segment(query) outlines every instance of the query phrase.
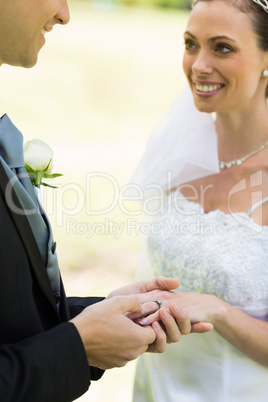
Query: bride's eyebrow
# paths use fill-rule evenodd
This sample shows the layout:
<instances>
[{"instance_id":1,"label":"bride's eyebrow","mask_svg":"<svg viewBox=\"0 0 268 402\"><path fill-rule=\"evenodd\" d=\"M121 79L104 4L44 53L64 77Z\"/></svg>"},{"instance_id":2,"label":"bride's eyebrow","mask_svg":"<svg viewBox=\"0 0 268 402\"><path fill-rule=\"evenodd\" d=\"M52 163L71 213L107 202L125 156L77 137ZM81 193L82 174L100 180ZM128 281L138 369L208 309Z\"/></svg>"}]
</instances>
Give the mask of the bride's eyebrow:
<instances>
[{"instance_id":1,"label":"bride's eyebrow","mask_svg":"<svg viewBox=\"0 0 268 402\"><path fill-rule=\"evenodd\" d=\"M209 41L213 42L219 40L226 40L234 42L236 42L235 40L228 36L222 35L220 36L218 36L210 38Z\"/></svg>"},{"instance_id":2,"label":"bride's eyebrow","mask_svg":"<svg viewBox=\"0 0 268 402\"><path fill-rule=\"evenodd\" d=\"M235 40L228 36L224 35L218 35L220 36L216 36L209 39L209 42L214 42L218 40L226 40L234 42L236 42ZM185 31L184 35L188 35L194 39L195 40L197 40L196 36L191 33L192 32L186 31Z\"/></svg>"},{"instance_id":3,"label":"bride's eyebrow","mask_svg":"<svg viewBox=\"0 0 268 402\"><path fill-rule=\"evenodd\" d=\"M185 31L184 35L186 35L186 34L190 36L194 39L197 39L195 36L188 31Z\"/></svg>"}]
</instances>

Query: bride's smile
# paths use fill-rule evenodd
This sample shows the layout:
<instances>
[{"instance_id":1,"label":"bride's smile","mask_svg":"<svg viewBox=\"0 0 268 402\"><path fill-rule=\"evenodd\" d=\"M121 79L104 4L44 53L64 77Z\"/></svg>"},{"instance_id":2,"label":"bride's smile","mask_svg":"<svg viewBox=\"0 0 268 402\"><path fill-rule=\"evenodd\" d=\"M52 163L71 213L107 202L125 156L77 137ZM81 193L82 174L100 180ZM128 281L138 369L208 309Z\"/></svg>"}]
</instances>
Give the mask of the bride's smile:
<instances>
[{"instance_id":1,"label":"bride's smile","mask_svg":"<svg viewBox=\"0 0 268 402\"><path fill-rule=\"evenodd\" d=\"M208 97L213 96L217 94L223 89L225 85L223 84L219 84L213 83L209 81L196 81L198 82L193 82L193 88L197 95L203 97Z\"/></svg>"},{"instance_id":2,"label":"bride's smile","mask_svg":"<svg viewBox=\"0 0 268 402\"><path fill-rule=\"evenodd\" d=\"M250 16L222 1L206 1L197 3L190 16L184 37L185 43L185 52L183 60L183 68L193 93L195 103L198 110L206 112L212 112L245 109L252 108L256 103L256 99L262 99L259 95L265 91L266 81L262 76L262 71L267 67L267 53L260 49Z\"/></svg>"}]
</instances>

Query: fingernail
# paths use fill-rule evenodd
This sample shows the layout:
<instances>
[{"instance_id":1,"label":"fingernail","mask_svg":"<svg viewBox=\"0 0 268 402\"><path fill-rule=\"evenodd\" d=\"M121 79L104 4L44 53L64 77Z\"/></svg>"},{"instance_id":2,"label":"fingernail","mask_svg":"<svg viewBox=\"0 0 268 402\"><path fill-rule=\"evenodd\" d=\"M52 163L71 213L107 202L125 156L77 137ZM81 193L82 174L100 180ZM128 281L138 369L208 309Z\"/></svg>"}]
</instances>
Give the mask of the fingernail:
<instances>
[{"instance_id":1,"label":"fingernail","mask_svg":"<svg viewBox=\"0 0 268 402\"><path fill-rule=\"evenodd\" d=\"M147 320L149 319L145 318L140 321L138 322L142 325L144 325L149 321Z\"/></svg>"},{"instance_id":2,"label":"fingernail","mask_svg":"<svg viewBox=\"0 0 268 402\"><path fill-rule=\"evenodd\" d=\"M179 311L180 309L180 308L176 303L175 305L174 303L173 308L175 311Z\"/></svg>"},{"instance_id":3,"label":"fingernail","mask_svg":"<svg viewBox=\"0 0 268 402\"><path fill-rule=\"evenodd\" d=\"M156 329L160 329L161 328L160 324L156 321L155 320L154 325L156 328Z\"/></svg>"}]
</instances>

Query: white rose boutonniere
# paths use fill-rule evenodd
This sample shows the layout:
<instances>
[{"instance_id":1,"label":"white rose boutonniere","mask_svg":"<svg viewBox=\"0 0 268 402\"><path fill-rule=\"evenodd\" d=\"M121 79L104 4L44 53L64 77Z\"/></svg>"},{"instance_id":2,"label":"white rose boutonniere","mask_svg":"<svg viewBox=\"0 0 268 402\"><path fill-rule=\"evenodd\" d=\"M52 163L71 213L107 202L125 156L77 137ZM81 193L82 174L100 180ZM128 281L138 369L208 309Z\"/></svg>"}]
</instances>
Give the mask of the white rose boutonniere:
<instances>
[{"instance_id":1,"label":"white rose boutonniere","mask_svg":"<svg viewBox=\"0 0 268 402\"><path fill-rule=\"evenodd\" d=\"M40 185L43 185L47 187L57 188L41 181L43 178L50 179L62 176L62 174L56 173L52 174L53 166L53 152L49 145L42 141L43 140L36 139L28 141L24 144L24 155L25 167L29 175L33 185L40 189Z\"/></svg>"}]
</instances>

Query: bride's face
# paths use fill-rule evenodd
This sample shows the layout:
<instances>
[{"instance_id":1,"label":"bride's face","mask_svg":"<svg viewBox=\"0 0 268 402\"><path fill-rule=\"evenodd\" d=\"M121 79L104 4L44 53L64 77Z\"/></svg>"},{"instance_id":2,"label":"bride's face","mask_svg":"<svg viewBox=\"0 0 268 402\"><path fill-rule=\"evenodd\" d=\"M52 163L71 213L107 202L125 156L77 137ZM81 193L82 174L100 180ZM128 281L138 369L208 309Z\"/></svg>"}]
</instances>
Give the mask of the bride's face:
<instances>
[{"instance_id":1,"label":"bride's face","mask_svg":"<svg viewBox=\"0 0 268 402\"><path fill-rule=\"evenodd\" d=\"M200 1L192 10L184 37L185 41L185 52L183 60L183 67L194 97L195 104L198 110L205 112L212 112L234 110L248 107L250 102L263 101L267 80L262 75L263 70L268 66L268 53L261 50L257 45L257 37L252 28L252 23L249 15L223 1Z\"/></svg>"}]
</instances>

